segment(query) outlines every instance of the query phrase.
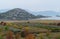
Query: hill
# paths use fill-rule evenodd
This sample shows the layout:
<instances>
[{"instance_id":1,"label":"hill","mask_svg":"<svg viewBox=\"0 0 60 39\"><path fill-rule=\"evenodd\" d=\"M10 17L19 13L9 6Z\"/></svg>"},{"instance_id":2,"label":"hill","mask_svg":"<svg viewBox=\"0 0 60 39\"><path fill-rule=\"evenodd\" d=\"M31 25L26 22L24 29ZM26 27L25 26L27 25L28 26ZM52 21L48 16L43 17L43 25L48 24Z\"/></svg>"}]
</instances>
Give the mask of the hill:
<instances>
[{"instance_id":1,"label":"hill","mask_svg":"<svg viewBox=\"0 0 60 39\"><path fill-rule=\"evenodd\" d=\"M24 20L33 19L37 17L32 14L28 12L23 9L16 8L14 9L13 9L3 13L0 13L0 20Z\"/></svg>"}]
</instances>

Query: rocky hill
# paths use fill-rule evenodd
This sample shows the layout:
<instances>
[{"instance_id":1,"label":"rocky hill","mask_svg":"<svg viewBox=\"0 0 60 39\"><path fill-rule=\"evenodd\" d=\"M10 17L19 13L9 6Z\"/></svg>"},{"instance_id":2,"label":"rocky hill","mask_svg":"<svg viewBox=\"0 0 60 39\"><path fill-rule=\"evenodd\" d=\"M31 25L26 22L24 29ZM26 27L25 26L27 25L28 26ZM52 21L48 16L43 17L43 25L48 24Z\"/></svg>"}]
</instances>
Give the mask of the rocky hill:
<instances>
[{"instance_id":1,"label":"rocky hill","mask_svg":"<svg viewBox=\"0 0 60 39\"><path fill-rule=\"evenodd\" d=\"M3 13L0 13L0 20L3 20L1 19L6 20L25 20L37 18L36 16L22 9L16 8L14 9L13 9Z\"/></svg>"}]
</instances>

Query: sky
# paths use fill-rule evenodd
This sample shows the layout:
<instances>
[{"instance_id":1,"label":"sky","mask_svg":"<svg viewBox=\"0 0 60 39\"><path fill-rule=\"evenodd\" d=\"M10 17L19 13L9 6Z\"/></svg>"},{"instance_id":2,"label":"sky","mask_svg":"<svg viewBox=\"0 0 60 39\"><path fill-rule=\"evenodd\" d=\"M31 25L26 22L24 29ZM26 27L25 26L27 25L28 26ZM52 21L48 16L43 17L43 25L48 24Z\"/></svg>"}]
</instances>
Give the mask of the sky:
<instances>
[{"instance_id":1,"label":"sky","mask_svg":"<svg viewBox=\"0 0 60 39\"><path fill-rule=\"evenodd\" d=\"M45 11L49 10L54 11L60 11L60 0L0 0L0 10L3 9L9 9L16 8L20 8L29 10L34 11Z\"/></svg>"}]
</instances>

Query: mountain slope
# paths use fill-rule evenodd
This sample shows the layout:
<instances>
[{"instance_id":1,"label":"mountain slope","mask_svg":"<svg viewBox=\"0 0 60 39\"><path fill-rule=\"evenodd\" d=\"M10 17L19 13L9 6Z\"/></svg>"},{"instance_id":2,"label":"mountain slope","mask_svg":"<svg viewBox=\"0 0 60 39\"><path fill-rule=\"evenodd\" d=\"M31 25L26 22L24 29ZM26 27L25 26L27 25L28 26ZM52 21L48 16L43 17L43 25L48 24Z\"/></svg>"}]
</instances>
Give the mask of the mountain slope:
<instances>
[{"instance_id":1,"label":"mountain slope","mask_svg":"<svg viewBox=\"0 0 60 39\"><path fill-rule=\"evenodd\" d=\"M24 10L22 9L16 8L14 9L13 9L3 13L0 13L0 19L11 20L24 20L33 19L37 17Z\"/></svg>"}]
</instances>

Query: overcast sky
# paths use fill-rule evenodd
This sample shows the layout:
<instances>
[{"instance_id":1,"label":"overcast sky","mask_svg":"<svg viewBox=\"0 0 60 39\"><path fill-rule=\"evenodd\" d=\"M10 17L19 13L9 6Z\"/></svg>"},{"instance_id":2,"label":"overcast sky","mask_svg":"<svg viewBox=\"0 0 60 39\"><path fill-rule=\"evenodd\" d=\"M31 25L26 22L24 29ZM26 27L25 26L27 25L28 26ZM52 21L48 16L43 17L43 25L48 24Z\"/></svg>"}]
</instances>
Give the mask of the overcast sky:
<instances>
[{"instance_id":1,"label":"overcast sky","mask_svg":"<svg viewBox=\"0 0 60 39\"><path fill-rule=\"evenodd\" d=\"M29 10L34 11L45 11L49 10L56 11L60 11L60 0L0 0L0 9L9 9L16 8L20 8Z\"/></svg>"}]
</instances>

